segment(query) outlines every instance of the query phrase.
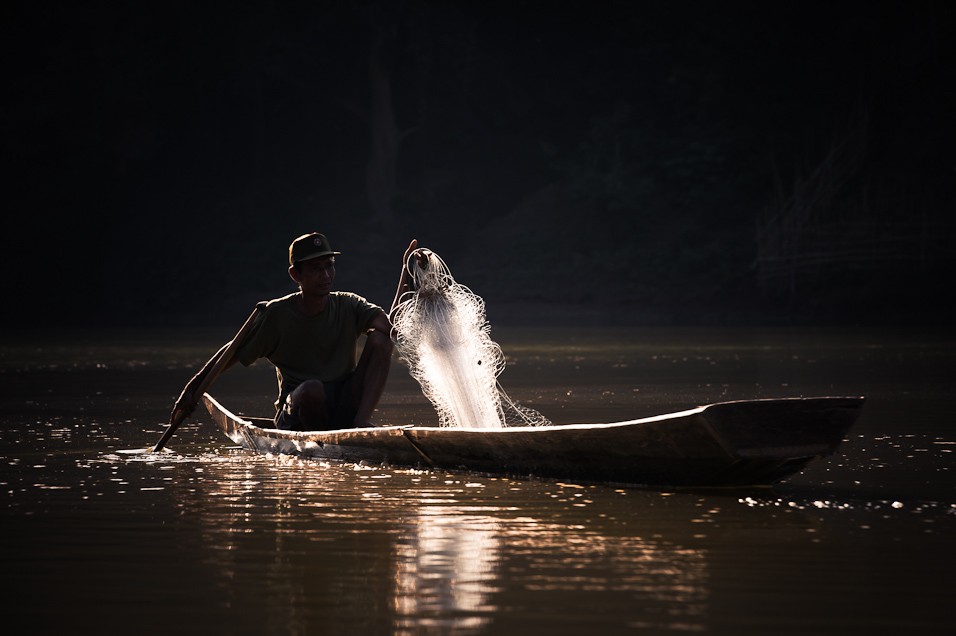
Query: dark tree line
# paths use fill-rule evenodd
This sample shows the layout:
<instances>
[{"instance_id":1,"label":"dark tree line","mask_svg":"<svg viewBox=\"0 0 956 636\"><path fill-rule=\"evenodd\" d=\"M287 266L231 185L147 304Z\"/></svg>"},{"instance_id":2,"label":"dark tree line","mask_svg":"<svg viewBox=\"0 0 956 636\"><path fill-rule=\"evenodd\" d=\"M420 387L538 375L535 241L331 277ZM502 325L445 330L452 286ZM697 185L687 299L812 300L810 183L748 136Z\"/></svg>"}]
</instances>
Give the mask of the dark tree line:
<instances>
[{"instance_id":1,"label":"dark tree line","mask_svg":"<svg viewBox=\"0 0 956 636\"><path fill-rule=\"evenodd\" d=\"M951 77L953 8L937 2L746 2L446 3L407 1L232 6L227 3L22 3L9 10L5 55L15 69L5 122L12 211L22 229L5 235L5 291L30 311L6 317L13 323L81 321L137 324L150 320L229 321L254 300L290 291L283 255L290 239L302 231L326 230L341 251L339 285L388 303L402 248L413 235L440 253L459 277L495 306L604 307L607 314L657 320L860 319L891 309L925 318L935 280L952 273L954 185ZM849 151L835 163L834 148Z\"/></svg>"}]
</instances>

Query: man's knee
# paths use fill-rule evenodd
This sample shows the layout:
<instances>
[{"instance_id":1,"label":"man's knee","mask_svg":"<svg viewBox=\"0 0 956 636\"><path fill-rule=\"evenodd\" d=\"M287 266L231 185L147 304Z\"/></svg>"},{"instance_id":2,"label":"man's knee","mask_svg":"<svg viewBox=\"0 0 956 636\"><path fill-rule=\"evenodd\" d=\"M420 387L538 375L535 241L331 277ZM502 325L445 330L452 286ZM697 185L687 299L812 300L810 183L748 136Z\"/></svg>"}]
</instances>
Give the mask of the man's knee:
<instances>
[{"instance_id":1,"label":"man's knee","mask_svg":"<svg viewBox=\"0 0 956 636\"><path fill-rule=\"evenodd\" d=\"M326 398L325 388L323 383L318 380L307 380L299 385L289 396L289 401L294 407L304 402L324 402Z\"/></svg>"},{"instance_id":2,"label":"man's knee","mask_svg":"<svg viewBox=\"0 0 956 636\"><path fill-rule=\"evenodd\" d=\"M304 424L320 425L326 418L326 404L327 398L325 388L322 382L318 380L308 380L299 385L289 396L287 400L290 410L296 414Z\"/></svg>"}]
</instances>

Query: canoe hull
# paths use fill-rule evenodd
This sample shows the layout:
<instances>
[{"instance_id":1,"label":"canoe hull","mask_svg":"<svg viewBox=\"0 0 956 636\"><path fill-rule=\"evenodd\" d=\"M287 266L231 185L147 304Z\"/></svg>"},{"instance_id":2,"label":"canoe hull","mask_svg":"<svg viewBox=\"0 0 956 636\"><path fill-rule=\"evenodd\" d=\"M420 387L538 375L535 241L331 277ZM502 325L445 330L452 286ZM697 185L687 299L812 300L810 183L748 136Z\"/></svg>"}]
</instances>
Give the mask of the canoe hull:
<instances>
[{"instance_id":1,"label":"canoe hull","mask_svg":"<svg viewBox=\"0 0 956 636\"><path fill-rule=\"evenodd\" d=\"M221 430L238 445L257 452L401 466L419 466L489 473L655 486L696 487L730 487L772 484L797 472L815 458L834 453L859 415L864 401L861 397L790 398L717 403L676 413L618 423L505 428L500 430L399 426L312 432L293 432L267 428L272 421L236 416L206 393L203 401Z\"/></svg>"}]
</instances>

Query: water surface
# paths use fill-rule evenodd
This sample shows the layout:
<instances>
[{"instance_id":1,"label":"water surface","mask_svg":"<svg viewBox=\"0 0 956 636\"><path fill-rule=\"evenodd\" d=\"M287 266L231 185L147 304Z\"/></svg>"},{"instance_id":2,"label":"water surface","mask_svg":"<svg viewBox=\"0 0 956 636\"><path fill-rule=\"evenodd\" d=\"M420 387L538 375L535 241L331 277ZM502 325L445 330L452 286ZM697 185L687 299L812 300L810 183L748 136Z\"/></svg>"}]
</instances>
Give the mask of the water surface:
<instances>
[{"instance_id":1,"label":"water surface","mask_svg":"<svg viewBox=\"0 0 956 636\"><path fill-rule=\"evenodd\" d=\"M399 634L654 633L691 632L734 634L949 633L954 626L949 605L956 588L953 532L956 527L956 483L952 470L956 433L947 406L952 402L956 347L949 336L867 331L701 329L495 330L509 361L501 381L510 396L561 423L624 420L730 399L826 395L867 395L863 417L835 456L823 459L773 489L688 492L337 463L257 455L235 448L203 415L183 424L164 454L127 453L156 443L182 384L230 334L213 331L61 334L55 337L14 333L0 348L0 480L4 536L0 557L8 584L3 606L10 622L24 621L33 633ZM259 365L224 375L212 392L233 411L267 415L276 382L270 368ZM397 362L377 416L382 423L434 424L434 412Z\"/></svg>"}]
</instances>

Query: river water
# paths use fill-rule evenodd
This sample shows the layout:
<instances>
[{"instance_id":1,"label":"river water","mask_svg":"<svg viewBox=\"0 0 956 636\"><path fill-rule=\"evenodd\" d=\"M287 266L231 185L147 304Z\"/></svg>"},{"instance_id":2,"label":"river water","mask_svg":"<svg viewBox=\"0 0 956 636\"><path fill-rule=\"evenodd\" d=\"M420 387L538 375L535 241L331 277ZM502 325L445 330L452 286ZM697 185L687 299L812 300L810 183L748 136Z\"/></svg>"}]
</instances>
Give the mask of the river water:
<instances>
[{"instance_id":1,"label":"river water","mask_svg":"<svg viewBox=\"0 0 956 636\"><path fill-rule=\"evenodd\" d=\"M690 492L324 462L256 455L235 448L200 411L177 431L164 454L130 452L153 445L163 432L172 402L189 376L231 334L220 330L8 334L0 348L0 483L5 619L32 634L570 634L693 633L727 634L949 634L956 628L951 604L956 590L956 501L954 392L956 337L903 331L794 329L495 329L509 363L500 381L511 397L560 423L628 420L723 400L818 395L866 395L864 414L838 451L773 488ZM268 415L276 380L269 366L233 369L210 391L233 411ZM376 417L382 423L433 424L436 416L398 361Z\"/></svg>"}]
</instances>

